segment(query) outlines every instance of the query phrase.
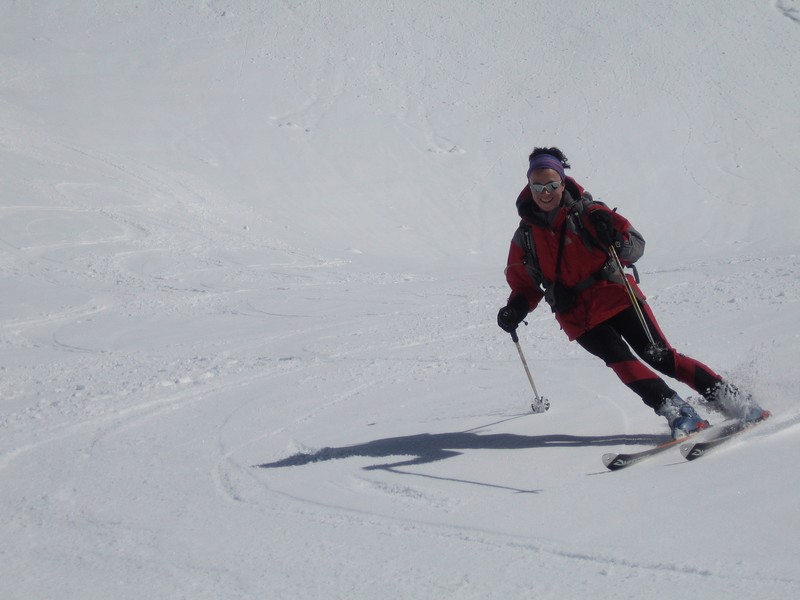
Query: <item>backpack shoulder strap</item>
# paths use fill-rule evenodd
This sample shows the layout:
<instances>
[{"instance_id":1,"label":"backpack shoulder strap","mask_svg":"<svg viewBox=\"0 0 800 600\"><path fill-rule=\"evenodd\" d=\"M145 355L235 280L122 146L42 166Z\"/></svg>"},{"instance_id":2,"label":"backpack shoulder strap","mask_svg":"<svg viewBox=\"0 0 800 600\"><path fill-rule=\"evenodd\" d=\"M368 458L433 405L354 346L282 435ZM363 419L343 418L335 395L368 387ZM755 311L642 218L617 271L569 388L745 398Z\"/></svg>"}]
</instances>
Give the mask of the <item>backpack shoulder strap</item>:
<instances>
[{"instance_id":1,"label":"backpack shoulder strap","mask_svg":"<svg viewBox=\"0 0 800 600\"><path fill-rule=\"evenodd\" d=\"M521 222L518 229L524 252L523 259L523 263L526 269L538 285L543 288L550 284L544 277L540 267L536 251L535 244L531 230L531 225Z\"/></svg>"}]
</instances>

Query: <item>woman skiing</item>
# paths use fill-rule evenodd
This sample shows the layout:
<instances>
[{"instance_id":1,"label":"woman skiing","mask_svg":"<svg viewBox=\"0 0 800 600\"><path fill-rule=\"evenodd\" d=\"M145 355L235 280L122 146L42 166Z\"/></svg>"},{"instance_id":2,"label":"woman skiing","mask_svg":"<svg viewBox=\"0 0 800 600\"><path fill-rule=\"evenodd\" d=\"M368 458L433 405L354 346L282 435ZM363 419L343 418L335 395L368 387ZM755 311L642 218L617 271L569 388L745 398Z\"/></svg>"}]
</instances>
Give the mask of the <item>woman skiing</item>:
<instances>
[{"instance_id":1,"label":"woman skiing","mask_svg":"<svg viewBox=\"0 0 800 600\"><path fill-rule=\"evenodd\" d=\"M529 157L528 183L515 202L522 221L512 240L505 274L511 291L507 304L498 312L497 323L504 330L512 334L519 324L544 298L567 336L607 364L624 383L658 414L666 418L674 439L709 426L691 405L684 401L655 371L684 383L702 395L708 407L717 410L727 417L756 421L768 415L748 394L742 392L699 361L679 353L667 341L642 293L631 276L621 272L619 265L630 266L642 256L645 244L643 237L625 218L593 198L564 170L571 167L562 151L554 148L535 148Z\"/></svg>"}]
</instances>

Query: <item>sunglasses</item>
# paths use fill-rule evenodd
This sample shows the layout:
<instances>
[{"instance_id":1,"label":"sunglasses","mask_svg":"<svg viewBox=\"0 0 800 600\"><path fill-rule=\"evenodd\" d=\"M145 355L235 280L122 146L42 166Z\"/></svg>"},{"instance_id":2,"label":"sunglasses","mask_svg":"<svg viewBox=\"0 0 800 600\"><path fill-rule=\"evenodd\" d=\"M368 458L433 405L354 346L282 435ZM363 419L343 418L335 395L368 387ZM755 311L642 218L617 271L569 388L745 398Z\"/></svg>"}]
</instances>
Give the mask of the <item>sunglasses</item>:
<instances>
[{"instance_id":1,"label":"sunglasses","mask_svg":"<svg viewBox=\"0 0 800 600\"><path fill-rule=\"evenodd\" d=\"M530 183L530 187L534 193L540 193L544 191L553 192L561 186L562 182L560 181L553 181L546 184L542 184Z\"/></svg>"}]
</instances>

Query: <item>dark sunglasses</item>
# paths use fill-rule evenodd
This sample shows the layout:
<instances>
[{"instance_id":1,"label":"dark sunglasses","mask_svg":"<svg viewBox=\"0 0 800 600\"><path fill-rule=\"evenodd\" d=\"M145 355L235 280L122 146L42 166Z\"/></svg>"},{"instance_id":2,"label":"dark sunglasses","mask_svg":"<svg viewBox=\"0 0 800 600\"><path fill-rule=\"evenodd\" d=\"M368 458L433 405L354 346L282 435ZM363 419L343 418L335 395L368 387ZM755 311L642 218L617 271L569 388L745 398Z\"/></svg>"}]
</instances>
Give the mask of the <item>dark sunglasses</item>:
<instances>
[{"instance_id":1,"label":"dark sunglasses","mask_svg":"<svg viewBox=\"0 0 800 600\"><path fill-rule=\"evenodd\" d=\"M553 192L561 186L562 182L560 181L556 182L555 181L545 184L539 184L531 183L530 187L534 193L540 193L543 191Z\"/></svg>"}]
</instances>

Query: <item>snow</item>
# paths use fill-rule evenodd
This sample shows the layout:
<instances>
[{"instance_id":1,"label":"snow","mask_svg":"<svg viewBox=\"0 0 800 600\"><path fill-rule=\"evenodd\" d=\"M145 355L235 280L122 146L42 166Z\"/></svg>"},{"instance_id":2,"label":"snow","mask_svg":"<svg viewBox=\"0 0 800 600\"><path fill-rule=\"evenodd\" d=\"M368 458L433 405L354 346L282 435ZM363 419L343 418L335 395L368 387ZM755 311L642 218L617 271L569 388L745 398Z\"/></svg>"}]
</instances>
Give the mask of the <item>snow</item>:
<instances>
[{"instance_id":1,"label":"snow","mask_svg":"<svg viewBox=\"0 0 800 600\"><path fill-rule=\"evenodd\" d=\"M668 598L688 591L699 598L791 598L800 594L800 515L797 510L800 410L796 402L800 321L800 202L800 122L797 117L800 4L796 1L542 2L243 0L104 2L0 4L0 422L0 597L5 599L250 598ZM649 243L638 270L661 325L678 348L753 390L775 416L737 442L691 464L672 451L621 473L605 472L601 454L643 448L667 438L667 427L595 359L567 341L547 310L534 312L519 336L538 388L553 404L546 414L530 414L531 391L514 346L493 320L507 293L503 270L528 154L534 145L559 145L570 158L577 181L631 220Z\"/></svg>"}]
</instances>

